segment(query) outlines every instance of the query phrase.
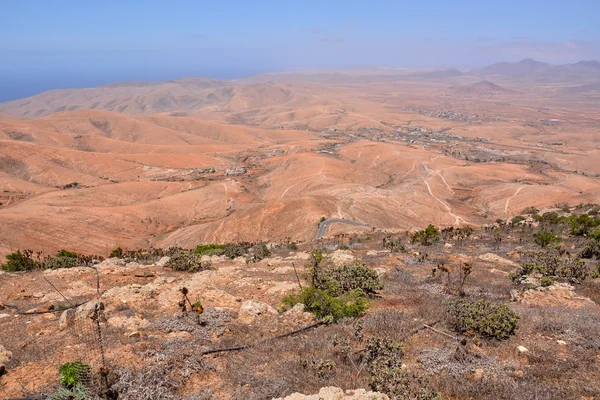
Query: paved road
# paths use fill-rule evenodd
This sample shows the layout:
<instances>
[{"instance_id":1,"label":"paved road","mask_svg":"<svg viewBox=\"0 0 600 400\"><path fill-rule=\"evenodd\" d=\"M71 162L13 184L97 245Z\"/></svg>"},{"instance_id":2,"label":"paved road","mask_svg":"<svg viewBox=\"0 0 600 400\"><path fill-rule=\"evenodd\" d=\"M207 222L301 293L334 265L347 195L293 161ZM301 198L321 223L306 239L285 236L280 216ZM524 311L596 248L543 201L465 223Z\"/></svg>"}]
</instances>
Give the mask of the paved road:
<instances>
[{"instance_id":1,"label":"paved road","mask_svg":"<svg viewBox=\"0 0 600 400\"><path fill-rule=\"evenodd\" d=\"M359 226L370 227L368 224L366 224L354 221L342 219L335 218L333 219L328 219L320 223L317 232L316 237L317 239L321 239L325 234L329 226L333 223L341 223Z\"/></svg>"}]
</instances>

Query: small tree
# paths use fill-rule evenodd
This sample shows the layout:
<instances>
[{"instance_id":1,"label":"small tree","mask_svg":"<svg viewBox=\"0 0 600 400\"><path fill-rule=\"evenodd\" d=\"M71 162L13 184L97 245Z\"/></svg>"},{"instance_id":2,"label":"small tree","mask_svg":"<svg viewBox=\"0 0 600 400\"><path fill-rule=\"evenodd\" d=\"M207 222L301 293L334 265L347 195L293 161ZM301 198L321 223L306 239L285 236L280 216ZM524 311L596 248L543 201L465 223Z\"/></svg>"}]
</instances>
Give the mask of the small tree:
<instances>
[{"instance_id":1,"label":"small tree","mask_svg":"<svg viewBox=\"0 0 600 400\"><path fill-rule=\"evenodd\" d=\"M416 243L420 243L421 245L428 246L438 241L440 236L440 232L434 225L430 224L428 227L423 230L418 231L414 233L411 240L413 244Z\"/></svg>"}]
</instances>

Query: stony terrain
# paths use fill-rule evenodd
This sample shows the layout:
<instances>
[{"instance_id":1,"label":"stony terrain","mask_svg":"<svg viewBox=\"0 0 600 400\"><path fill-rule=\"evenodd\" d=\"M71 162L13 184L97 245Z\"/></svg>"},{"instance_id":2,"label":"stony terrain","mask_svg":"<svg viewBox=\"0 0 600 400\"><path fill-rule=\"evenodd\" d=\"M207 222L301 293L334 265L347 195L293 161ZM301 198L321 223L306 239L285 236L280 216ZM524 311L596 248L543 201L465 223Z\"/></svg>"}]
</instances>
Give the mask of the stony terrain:
<instances>
[{"instance_id":1,"label":"stony terrain","mask_svg":"<svg viewBox=\"0 0 600 400\"><path fill-rule=\"evenodd\" d=\"M533 275L526 284L513 283L508 275L529 259L529 254L541 250L531 239L540 228L535 222L478 229L466 239L443 235L441 241L430 246L411 244L408 232L394 235L406 248L393 253L381 246L388 233L377 231L366 234L324 239L318 244L300 244L295 251L284 245L270 244L272 255L254 264L241 257L231 260L222 256L203 257L212 268L198 273L178 272L166 267L168 258L161 258L150 264L112 258L97 264L100 286L97 290L94 269L80 267L39 272L0 274L0 321L2 354L6 372L0 379L2 398L31 397L56 390L59 365L79 358L96 369L102 365L102 353L110 370L109 379L125 399L175 398L230 399L384 399L388 397L353 390L370 385L361 351L368 337L376 336L403 342L403 368L424 378L447 398L500 399L531 399L544 390L546 399L599 397L597 362L600 355L600 279L595 275L582 282L557 281L545 287ZM304 278L313 248L324 248L324 266L347 265L362 260L379 272L384 288L371 301L365 317L316 327L292 336L274 340L270 339L314 324L319 320L299 307L281 308L281 298L308 283ZM457 297L455 286L460 268L467 263L473 270L464 287L467 299L486 299L508 304L520 317L516 334L505 340L488 339L466 334L466 346L446 322L446 304ZM204 310L199 314L189 307L183 313L180 303L184 286L191 302L201 301ZM563 237L563 246L575 254L583 243L577 238ZM249 345L253 346L239 351L202 355L205 351ZM94 306L102 303L98 324L101 340L95 334ZM79 306L62 312L33 313L84 302ZM448 267L450 272L431 275L440 265ZM592 271L598 261L586 261ZM341 389L321 389L332 385Z\"/></svg>"}]
</instances>

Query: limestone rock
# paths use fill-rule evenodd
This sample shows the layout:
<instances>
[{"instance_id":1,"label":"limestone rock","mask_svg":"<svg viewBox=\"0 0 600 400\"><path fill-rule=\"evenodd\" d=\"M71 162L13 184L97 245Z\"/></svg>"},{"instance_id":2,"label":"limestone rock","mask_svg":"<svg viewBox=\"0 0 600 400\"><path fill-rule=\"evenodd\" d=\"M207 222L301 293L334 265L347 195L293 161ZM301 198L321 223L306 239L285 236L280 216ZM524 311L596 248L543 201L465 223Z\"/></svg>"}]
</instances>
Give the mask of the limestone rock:
<instances>
[{"instance_id":1,"label":"limestone rock","mask_svg":"<svg viewBox=\"0 0 600 400\"><path fill-rule=\"evenodd\" d=\"M239 312L239 317L241 320L250 321L259 316L266 315L277 315L277 311L272 307L268 304L252 300L247 300L242 303Z\"/></svg>"},{"instance_id":2,"label":"limestone rock","mask_svg":"<svg viewBox=\"0 0 600 400\"><path fill-rule=\"evenodd\" d=\"M12 352L11 352L7 350L1 345L0 346L0 364L2 364L8 362L12 357Z\"/></svg>"},{"instance_id":3,"label":"limestone rock","mask_svg":"<svg viewBox=\"0 0 600 400\"><path fill-rule=\"evenodd\" d=\"M135 332L141 330L150 326L150 322L148 320L140 318L136 316L130 317L128 318L116 316L108 319L107 323L111 326L118 328L122 328L130 332Z\"/></svg>"},{"instance_id":4,"label":"limestone rock","mask_svg":"<svg viewBox=\"0 0 600 400\"><path fill-rule=\"evenodd\" d=\"M352 262L356 259L350 250L335 250L328 258L337 266L347 265L352 264Z\"/></svg>"},{"instance_id":5,"label":"limestone rock","mask_svg":"<svg viewBox=\"0 0 600 400\"><path fill-rule=\"evenodd\" d=\"M170 257L166 256L164 256L155 264L160 267L165 267L168 262L170 261Z\"/></svg>"},{"instance_id":6,"label":"limestone rock","mask_svg":"<svg viewBox=\"0 0 600 400\"><path fill-rule=\"evenodd\" d=\"M325 387L320 389L319 393L314 395L306 395L298 393L293 394L284 398L279 398L274 400L389 400L388 396L384 394L376 392L367 391L363 389L349 390L345 392L341 389L336 387Z\"/></svg>"},{"instance_id":7,"label":"limestone rock","mask_svg":"<svg viewBox=\"0 0 600 400\"><path fill-rule=\"evenodd\" d=\"M59 320L59 330L62 331L68 328L72 323L74 314L73 310L69 309L62 312L60 317Z\"/></svg>"}]
</instances>

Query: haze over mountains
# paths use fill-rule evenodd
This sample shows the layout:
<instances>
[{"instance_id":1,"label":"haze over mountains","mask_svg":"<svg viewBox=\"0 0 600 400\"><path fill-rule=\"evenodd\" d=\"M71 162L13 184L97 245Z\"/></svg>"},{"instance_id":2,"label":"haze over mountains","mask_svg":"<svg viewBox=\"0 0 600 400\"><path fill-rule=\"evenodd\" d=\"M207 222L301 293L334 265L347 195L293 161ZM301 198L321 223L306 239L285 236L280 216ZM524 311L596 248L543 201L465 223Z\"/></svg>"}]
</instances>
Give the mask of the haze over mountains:
<instances>
[{"instance_id":1,"label":"haze over mountains","mask_svg":"<svg viewBox=\"0 0 600 400\"><path fill-rule=\"evenodd\" d=\"M526 60L516 63L500 63L475 71L374 68L370 69L267 74L234 81L193 78L162 82L122 82L95 88L54 90L31 97L0 104L0 254L24 247L49 250L65 247L89 253L116 247L191 246L203 241L313 240L321 217L352 221L378 229L403 230L434 223L440 226L477 225L518 214L525 206L547 207L562 203L598 202L600 194L599 98L600 69L595 61L558 66ZM366 229L362 226L333 223L326 234Z\"/></svg>"},{"instance_id":2,"label":"haze over mountains","mask_svg":"<svg viewBox=\"0 0 600 400\"><path fill-rule=\"evenodd\" d=\"M266 74L233 81L191 78L160 82L120 82L94 88L53 90L22 99L0 103L0 111L26 118L34 118L58 112L82 109L94 109L134 114L152 115L158 113L176 112L185 113L213 106L218 107L229 103L235 96L244 97L235 88L247 83L279 83L339 84L407 80L419 78L429 80L441 79L456 80L478 77L488 81L510 79L515 83L526 81L542 83L547 82L566 82L577 86L564 89L580 91L597 90L597 86L584 84L600 80L600 62L595 60L578 62L574 64L554 65L529 59L525 59L517 63L501 62L483 68L464 72L455 68L425 71L416 71L412 69L377 68L365 70L350 70L333 72L311 72ZM249 96L261 96L260 93Z\"/></svg>"}]
</instances>

